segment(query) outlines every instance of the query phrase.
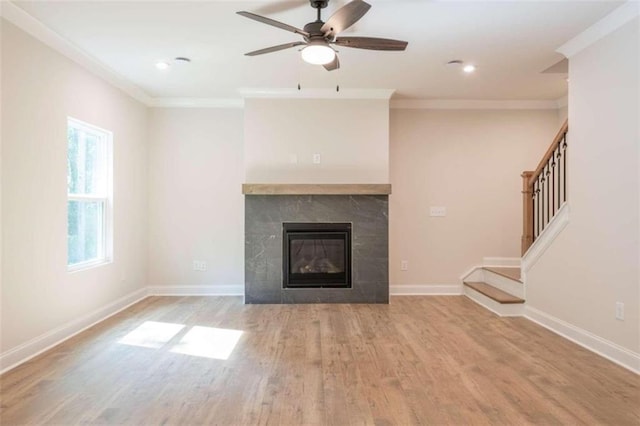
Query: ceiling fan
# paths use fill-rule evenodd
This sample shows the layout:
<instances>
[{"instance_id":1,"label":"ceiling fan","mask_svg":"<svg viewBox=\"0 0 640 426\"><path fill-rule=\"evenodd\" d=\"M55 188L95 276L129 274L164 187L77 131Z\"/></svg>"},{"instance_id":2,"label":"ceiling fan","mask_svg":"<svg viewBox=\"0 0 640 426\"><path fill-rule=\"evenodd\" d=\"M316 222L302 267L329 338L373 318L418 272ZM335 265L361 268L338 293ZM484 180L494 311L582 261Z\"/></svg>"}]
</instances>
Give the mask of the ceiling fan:
<instances>
[{"instance_id":1,"label":"ceiling fan","mask_svg":"<svg viewBox=\"0 0 640 426\"><path fill-rule=\"evenodd\" d=\"M245 54L247 56L254 56L273 52L299 46L303 46L301 54L304 61L313 64L323 65L326 70L331 71L339 68L340 66L336 51L331 45L346 47L372 50L401 51L405 50L408 42L399 40L368 37L338 37L339 33L353 25L368 12L371 6L363 0L353 0L339 9L324 23L321 18L321 10L328 5L329 0L309 0L311 7L317 10L317 20L307 24L301 29L269 18L245 11L240 11L236 14L303 36L304 41L293 42L253 51Z\"/></svg>"}]
</instances>

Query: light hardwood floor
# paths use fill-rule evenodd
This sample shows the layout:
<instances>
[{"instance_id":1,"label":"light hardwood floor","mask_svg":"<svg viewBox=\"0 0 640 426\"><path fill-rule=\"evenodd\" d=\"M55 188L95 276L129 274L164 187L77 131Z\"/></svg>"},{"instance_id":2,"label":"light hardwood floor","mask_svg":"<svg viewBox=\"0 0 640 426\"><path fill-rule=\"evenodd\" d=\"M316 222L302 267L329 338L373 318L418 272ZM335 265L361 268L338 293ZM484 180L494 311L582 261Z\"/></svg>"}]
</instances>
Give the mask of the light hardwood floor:
<instances>
[{"instance_id":1,"label":"light hardwood floor","mask_svg":"<svg viewBox=\"0 0 640 426\"><path fill-rule=\"evenodd\" d=\"M581 424L640 425L640 377L522 318L499 318L464 297L392 297L390 305L244 305L238 297L150 297L0 377L0 424L208 424L231 425L277 424L365 424L388 425L431 424L544 424ZM157 347L143 347L119 342L135 338L129 333L150 322L184 325L177 334L148 336L145 344ZM219 348L211 347L223 333L211 328L243 331L228 360L175 353L179 349L211 356ZM197 330L205 341L198 345Z\"/></svg>"}]
</instances>

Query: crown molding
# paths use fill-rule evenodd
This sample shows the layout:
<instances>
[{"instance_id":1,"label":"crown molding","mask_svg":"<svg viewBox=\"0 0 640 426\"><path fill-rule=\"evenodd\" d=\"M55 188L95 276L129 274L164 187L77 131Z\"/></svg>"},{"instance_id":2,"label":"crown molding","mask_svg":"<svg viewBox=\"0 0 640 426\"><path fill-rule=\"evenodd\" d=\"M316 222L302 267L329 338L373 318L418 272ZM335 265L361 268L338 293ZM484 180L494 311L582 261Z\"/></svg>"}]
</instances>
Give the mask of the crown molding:
<instances>
[{"instance_id":1,"label":"crown molding","mask_svg":"<svg viewBox=\"0 0 640 426\"><path fill-rule=\"evenodd\" d=\"M561 107L561 98L557 100L458 100L436 99L406 99L392 100L390 103L390 109L422 109L445 110L538 110L557 109Z\"/></svg>"},{"instance_id":2,"label":"crown molding","mask_svg":"<svg viewBox=\"0 0 640 426\"><path fill-rule=\"evenodd\" d=\"M558 109L568 105L568 99L566 95L555 100L490 100L449 100L443 99L439 100L411 99L390 100L390 109L439 109L462 110L466 109L475 110L535 110ZM253 98L276 99L278 98L291 99L340 99L340 96L329 96L324 89L314 90L314 94L303 96L275 95L274 93L282 94L282 91L252 89L243 99L227 98L153 98L149 106L160 108L245 108L244 98ZM376 90L353 90L345 99L385 99L371 95ZM364 97L362 92L366 92Z\"/></svg>"},{"instance_id":3,"label":"crown molding","mask_svg":"<svg viewBox=\"0 0 640 426\"><path fill-rule=\"evenodd\" d=\"M319 89L315 88L309 89L270 89L248 88L242 88L237 90L243 98L261 98L294 99L380 99L389 100L395 91L394 89L343 89L339 90L333 89Z\"/></svg>"},{"instance_id":4,"label":"crown molding","mask_svg":"<svg viewBox=\"0 0 640 426\"><path fill-rule=\"evenodd\" d=\"M40 41L106 81L140 102L150 107L154 99L141 89L113 70L107 67L99 61L86 53L78 47L49 28L41 22L10 1L6 0L0 0L0 16L18 27Z\"/></svg>"},{"instance_id":5,"label":"crown molding","mask_svg":"<svg viewBox=\"0 0 640 426\"><path fill-rule=\"evenodd\" d=\"M244 108L244 99L234 98L153 98L152 103L148 106L159 108Z\"/></svg>"},{"instance_id":6,"label":"crown molding","mask_svg":"<svg viewBox=\"0 0 640 426\"><path fill-rule=\"evenodd\" d=\"M566 57L570 58L621 27L628 22L640 15L640 3L636 0L630 0L625 3L597 22L555 50Z\"/></svg>"}]
</instances>

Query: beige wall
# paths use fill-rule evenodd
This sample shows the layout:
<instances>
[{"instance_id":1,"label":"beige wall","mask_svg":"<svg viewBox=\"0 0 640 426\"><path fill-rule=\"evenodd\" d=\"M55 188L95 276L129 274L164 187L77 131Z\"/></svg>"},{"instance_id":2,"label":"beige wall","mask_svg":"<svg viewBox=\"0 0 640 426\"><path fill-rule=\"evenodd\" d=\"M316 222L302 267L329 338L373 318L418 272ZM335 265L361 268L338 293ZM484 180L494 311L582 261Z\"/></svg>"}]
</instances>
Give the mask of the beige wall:
<instances>
[{"instance_id":1,"label":"beige wall","mask_svg":"<svg viewBox=\"0 0 640 426\"><path fill-rule=\"evenodd\" d=\"M251 183L389 183L389 119L388 100L282 99L247 99L245 107L245 180ZM321 164L312 164L313 153L321 153ZM297 156L297 163L291 163L291 156Z\"/></svg>"},{"instance_id":2,"label":"beige wall","mask_svg":"<svg viewBox=\"0 0 640 426\"><path fill-rule=\"evenodd\" d=\"M519 257L522 226L521 171L534 169L559 128L557 110L517 111L425 110L395 109L391 111L391 149L390 164L393 193L390 199L390 285L448 285L459 284L459 277L471 267L482 263L482 257ZM447 217L429 217L430 206L444 206L447 210ZM409 271L400 271L400 260L409 260Z\"/></svg>"},{"instance_id":3,"label":"beige wall","mask_svg":"<svg viewBox=\"0 0 640 426\"><path fill-rule=\"evenodd\" d=\"M243 109L178 109L154 108L151 113L150 126L149 159L149 285L160 286L244 285L244 200L240 190L243 177L242 159L243 145ZM207 271L193 271L193 260L207 261Z\"/></svg>"},{"instance_id":4,"label":"beige wall","mask_svg":"<svg viewBox=\"0 0 640 426\"><path fill-rule=\"evenodd\" d=\"M566 106L560 107L558 110L558 127L559 129L568 118L568 105Z\"/></svg>"},{"instance_id":5,"label":"beige wall","mask_svg":"<svg viewBox=\"0 0 640 426\"><path fill-rule=\"evenodd\" d=\"M460 275L487 256L519 257L521 230L520 172L533 168L559 128L557 111L457 111L391 110L392 143L391 160L393 191L391 198L391 284L456 284ZM242 109L171 109L157 108L152 110L150 123L149 286L210 286L243 285L243 197L240 193L243 160ZM245 110L243 128L259 126L246 122L260 111L276 111L281 101L259 101L260 109ZM449 215L444 218L428 218L429 205L446 205ZM308 148L281 143L272 145L272 152L280 149L283 156L289 148L298 152ZM313 181L315 175L304 173L285 182ZM193 260L207 261L207 271L193 271ZM410 271L400 273L399 264L402 259L410 260ZM342 147L352 152L362 152L343 142ZM302 172L312 164L299 164ZM244 149L251 149L251 142L245 141ZM319 181L332 181L330 176ZM266 152L265 143L259 151ZM361 175L352 177L356 182Z\"/></svg>"},{"instance_id":6,"label":"beige wall","mask_svg":"<svg viewBox=\"0 0 640 426\"><path fill-rule=\"evenodd\" d=\"M86 315L146 285L146 218L147 210L146 143L147 111L145 107L18 29L4 20L2 26L2 99L2 155L1 159L2 211L2 323L0 353ZM69 274L66 265L66 185L67 115L113 131L114 173L114 258L113 263Z\"/></svg>"},{"instance_id":7,"label":"beige wall","mask_svg":"<svg viewBox=\"0 0 640 426\"><path fill-rule=\"evenodd\" d=\"M1 99L2 101L2 55L0 50L0 308L1 310L3 297L2 284L2 265L3 257L2 252L3 242L3 234L2 227L3 229L2 212L2 174L2 155L3 147L2 140L3 136L2 131L3 127L2 122L3 117L2 113L3 109ZM3 32L2 28L4 25L4 21L1 17L2 9L2 5L0 2L0 49L2 46ZM1 340L1 331L3 327L3 322L1 312L0 315L0 342ZM0 343L0 355L2 352L1 341Z\"/></svg>"},{"instance_id":8,"label":"beige wall","mask_svg":"<svg viewBox=\"0 0 640 426\"><path fill-rule=\"evenodd\" d=\"M639 28L637 19L570 58L569 118L570 122L568 159L570 220L568 225L527 276L527 304L532 307L640 354L640 334L639 217L639 145L638 119L640 115L639 100ZM625 303L625 321L615 320L615 302Z\"/></svg>"}]
</instances>

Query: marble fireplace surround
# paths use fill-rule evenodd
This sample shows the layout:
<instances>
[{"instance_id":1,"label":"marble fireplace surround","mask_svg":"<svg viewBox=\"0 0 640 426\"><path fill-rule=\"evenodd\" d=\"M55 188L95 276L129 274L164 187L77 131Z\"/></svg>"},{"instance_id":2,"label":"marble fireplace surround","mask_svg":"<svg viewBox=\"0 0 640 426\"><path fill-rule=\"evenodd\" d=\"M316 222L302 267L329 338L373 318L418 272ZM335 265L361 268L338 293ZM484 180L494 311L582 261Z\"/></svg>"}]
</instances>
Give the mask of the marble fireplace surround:
<instances>
[{"instance_id":1,"label":"marble fireplace surround","mask_svg":"<svg viewBox=\"0 0 640 426\"><path fill-rule=\"evenodd\" d=\"M391 192L391 185L387 184L243 184L242 190L245 195L245 304L269 303L274 304L303 303L389 303L388 252L388 197ZM352 222L352 288L283 288L282 269L282 226L283 222Z\"/></svg>"}]
</instances>

